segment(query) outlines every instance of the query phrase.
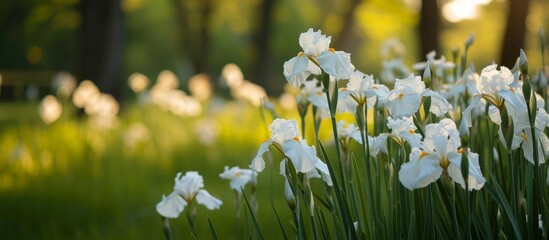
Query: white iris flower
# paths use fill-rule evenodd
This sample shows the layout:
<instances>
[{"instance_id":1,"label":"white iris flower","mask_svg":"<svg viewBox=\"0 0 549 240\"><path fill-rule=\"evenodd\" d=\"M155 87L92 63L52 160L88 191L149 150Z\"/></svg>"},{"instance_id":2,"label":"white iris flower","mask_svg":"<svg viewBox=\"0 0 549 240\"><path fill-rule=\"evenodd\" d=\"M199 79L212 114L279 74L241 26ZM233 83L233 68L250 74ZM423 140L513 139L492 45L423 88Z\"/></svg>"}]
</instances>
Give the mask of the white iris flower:
<instances>
[{"instance_id":1,"label":"white iris flower","mask_svg":"<svg viewBox=\"0 0 549 240\"><path fill-rule=\"evenodd\" d=\"M162 201L157 204L156 207L157 212L162 216L168 218L177 218L187 205L191 204L195 200L210 210L218 209L223 202L209 194L206 190L202 189L204 186L203 177L197 173L199 172L189 171L183 177L181 172L178 173L175 178L175 182L174 191L166 197L163 196Z\"/></svg>"},{"instance_id":2,"label":"white iris flower","mask_svg":"<svg viewBox=\"0 0 549 240\"><path fill-rule=\"evenodd\" d=\"M410 154L410 161L402 165L399 174L399 180L405 187L411 190L424 187L438 180L445 171L451 179L465 188L465 184L463 176L461 172L462 149L458 149L461 145L458 131L455 124L452 120L446 118L437 123L427 125L425 129L425 136L424 140L421 144L421 148L414 148ZM468 152L467 155L469 163L469 175L467 181L470 190L474 189L478 190L483 187L485 180L481 173L477 154Z\"/></svg>"},{"instance_id":3,"label":"white iris flower","mask_svg":"<svg viewBox=\"0 0 549 240\"><path fill-rule=\"evenodd\" d=\"M269 127L271 134L271 138L265 141L260 147L257 154L252 161L250 168L261 173L265 167L265 162L263 158L263 154L268 151L269 146L273 145L283 153L288 158L292 161L295 167L297 172L307 173L314 169L321 160L316 155L316 151L314 146L308 146L305 139L302 138L299 133L296 120L287 120L278 118L273 121Z\"/></svg>"}]
</instances>

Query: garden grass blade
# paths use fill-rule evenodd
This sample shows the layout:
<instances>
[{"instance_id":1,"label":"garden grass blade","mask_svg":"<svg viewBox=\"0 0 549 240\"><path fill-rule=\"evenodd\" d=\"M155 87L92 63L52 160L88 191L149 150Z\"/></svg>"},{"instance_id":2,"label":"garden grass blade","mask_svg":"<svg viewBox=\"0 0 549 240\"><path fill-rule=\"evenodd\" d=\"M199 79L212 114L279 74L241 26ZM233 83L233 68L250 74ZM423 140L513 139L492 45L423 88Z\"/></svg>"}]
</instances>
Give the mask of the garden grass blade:
<instances>
[{"instance_id":1,"label":"garden grass blade","mask_svg":"<svg viewBox=\"0 0 549 240\"><path fill-rule=\"evenodd\" d=\"M526 222L528 222L532 223L537 222L537 216L535 216L534 211L534 198L533 192L535 187L533 187L533 183L529 182L534 178L533 175L533 168L529 164L526 168L526 179L528 179L525 185L525 194L527 217ZM528 238L535 238L533 226L535 226L533 224L529 224L525 223L527 235L525 236Z\"/></svg>"},{"instance_id":2,"label":"garden grass blade","mask_svg":"<svg viewBox=\"0 0 549 240\"><path fill-rule=\"evenodd\" d=\"M411 240L417 239L416 233L416 229L417 227L415 223L416 216L414 211L412 211L410 220L409 227L408 239Z\"/></svg>"},{"instance_id":3,"label":"garden grass blade","mask_svg":"<svg viewBox=\"0 0 549 240\"><path fill-rule=\"evenodd\" d=\"M283 235L283 238L286 240L288 240L288 237L285 229L282 223L277 211L271 198L269 195L267 195L268 197L274 212Z\"/></svg>"},{"instance_id":4,"label":"garden grass blade","mask_svg":"<svg viewBox=\"0 0 549 240\"><path fill-rule=\"evenodd\" d=\"M321 229L322 230L321 232L324 240L325 239L331 239L329 232L330 227L329 227L324 213L321 208L316 208L317 215L319 216L319 220L321 224L320 223Z\"/></svg>"},{"instance_id":5,"label":"garden grass blade","mask_svg":"<svg viewBox=\"0 0 549 240\"><path fill-rule=\"evenodd\" d=\"M342 194L340 190L338 179L339 178L335 177L335 172L324 147L318 138L317 137L317 142L320 149L323 155L331 175L335 194L336 194L336 199L341 216L338 216L341 218L339 219L343 221L343 226L347 226L351 223L348 222L349 217L349 213L347 208L343 206L346 205L346 201L343 199Z\"/></svg>"},{"instance_id":6,"label":"garden grass blade","mask_svg":"<svg viewBox=\"0 0 549 240\"><path fill-rule=\"evenodd\" d=\"M359 221L362 220L363 222L358 224L362 227L361 231L367 236L374 237L369 233L371 232L369 227L370 225L367 216L366 208L365 204L370 203L371 205L371 202L367 202L364 198L364 190L362 182L361 174L359 174L359 172L358 167L354 167L356 168L353 168L358 190L358 193L362 218L358 217ZM352 160L354 165L356 166L356 160L353 154Z\"/></svg>"},{"instance_id":7,"label":"garden grass blade","mask_svg":"<svg viewBox=\"0 0 549 240\"><path fill-rule=\"evenodd\" d=\"M247 207L250 213L252 220L254 224L254 226L258 235L259 239L264 239L264 237L260 227L258 223L255 215L253 210L245 193L242 190L242 193L244 197L246 204Z\"/></svg>"},{"instance_id":8,"label":"garden grass blade","mask_svg":"<svg viewBox=\"0 0 549 240\"><path fill-rule=\"evenodd\" d=\"M350 239L357 239L356 235L356 231L354 229L354 225L350 214L348 214L346 215L347 219L346 218L347 225L345 225L345 228L347 232L347 237ZM343 201L342 204L345 209L344 211L348 213L350 213L347 196L344 191L343 189L340 189Z\"/></svg>"},{"instance_id":9,"label":"garden grass blade","mask_svg":"<svg viewBox=\"0 0 549 240\"><path fill-rule=\"evenodd\" d=\"M214 240L218 240L218 238L219 240L218 235L212 222L209 216L208 218L208 222L212 236Z\"/></svg>"},{"instance_id":10,"label":"garden grass blade","mask_svg":"<svg viewBox=\"0 0 549 240\"><path fill-rule=\"evenodd\" d=\"M487 239L494 239L490 225L489 215L484 198L484 194L480 193L482 194L478 194L478 201L480 209L480 214L479 218L483 217L482 218L482 220L484 228L482 232L484 232L486 237L484 238Z\"/></svg>"},{"instance_id":11,"label":"garden grass blade","mask_svg":"<svg viewBox=\"0 0 549 240\"><path fill-rule=\"evenodd\" d=\"M514 231L515 233L515 237L518 239L522 239L522 236L519 225L516 218L513 214L511 210L511 208L505 197L505 195L498 182L497 179L491 171L489 171L489 175L490 175L494 185L494 189L493 187L486 183L484 187L490 195L503 209L507 215Z\"/></svg>"}]
</instances>

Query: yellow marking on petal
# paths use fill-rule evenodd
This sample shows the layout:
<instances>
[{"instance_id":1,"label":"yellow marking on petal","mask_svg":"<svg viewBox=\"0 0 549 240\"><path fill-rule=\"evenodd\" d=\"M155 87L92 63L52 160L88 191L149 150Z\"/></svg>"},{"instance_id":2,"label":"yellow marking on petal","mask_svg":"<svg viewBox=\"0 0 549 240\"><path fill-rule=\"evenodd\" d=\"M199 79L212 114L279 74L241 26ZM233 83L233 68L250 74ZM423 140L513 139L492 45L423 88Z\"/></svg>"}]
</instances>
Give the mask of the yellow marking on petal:
<instances>
[{"instance_id":1,"label":"yellow marking on petal","mask_svg":"<svg viewBox=\"0 0 549 240\"><path fill-rule=\"evenodd\" d=\"M415 132L415 131L416 130L412 129L408 131L412 134L416 133Z\"/></svg>"},{"instance_id":2,"label":"yellow marking on petal","mask_svg":"<svg viewBox=\"0 0 549 240\"><path fill-rule=\"evenodd\" d=\"M456 151L458 154L462 154L463 152L463 148L461 148Z\"/></svg>"},{"instance_id":3,"label":"yellow marking on petal","mask_svg":"<svg viewBox=\"0 0 549 240\"><path fill-rule=\"evenodd\" d=\"M241 172L237 172L236 174L235 172L235 177L240 177L242 175Z\"/></svg>"},{"instance_id":4,"label":"yellow marking on petal","mask_svg":"<svg viewBox=\"0 0 549 240\"><path fill-rule=\"evenodd\" d=\"M402 101L402 99L404 96L403 92L402 94L401 92L398 96L398 100L401 101Z\"/></svg>"},{"instance_id":5,"label":"yellow marking on petal","mask_svg":"<svg viewBox=\"0 0 549 240\"><path fill-rule=\"evenodd\" d=\"M333 48L331 48L327 49L333 53L335 53L335 49Z\"/></svg>"},{"instance_id":6,"label":"yellow marking on petal","mask_svg":"<svg viewBox=\"0 0 549 240\"><path fill-rule=\"evenodd\" d=\"M378 86L373 86L370 88L374 89L379 90Z\"/></svg>"},{"instance_id":7,"label":"yellow marking on petal","mask_svg":"<svg viewBox=\"0 0 549 240\"><path fill-rule=\"evenodd\" d=\"M424 157L428 155L429 155L429 153L425 151L422 151L419 156L419 159L417 160L420 160Z\"/></svg>"},{"instance_id":8,"label":"yellow marking on petal","mask_svg":"<svg viewBox=\"0 0 549 240\"><path fill-rule=\"evenodd\" d=\"M515 93L515 89L514 88L510 88L510 91L513 93Z\"/></svg>"},{"instance_id":9,"label":"yellow marking on petal","mask_svg":"<svg viewBox=\"0 0 549 240\"><path fill-rule=\"evenodd\" d=\"M292 139L298 142L300 142L299 136L298 138L297 136Z\"/></svg>"},{"instance_id":10,"label":"yellow marking on petal","mask_svg":"<svg viewBox=\"0 0 549 240\"><path fill-rule=\"evenodd\" d=\"M528 136L523 132L521 132L521 137L523 140L524 141L528 141Z\"/></svg>"},{"instance_id":11,"label":"yellow marking on petal","mask_svg":"<svg viewBox=\"0 0 549 240\"><path fill-rule=\"evenodd\" d=\"M443 169L447 169L448 165L449 167L450 162L448 158L446 157L440 160L440 165Z\"/></svg>"},{"instance_id":12,"label":"yellow marking on petal","mask_svg":"<svg viewBox=\"0 0 549 240\"><path fill-rule=\"evenodd\" d=\"M300 52L296 55L299 57L301 57L305 55L305 53L304 52Z\"/></svg>"}]
</instances>

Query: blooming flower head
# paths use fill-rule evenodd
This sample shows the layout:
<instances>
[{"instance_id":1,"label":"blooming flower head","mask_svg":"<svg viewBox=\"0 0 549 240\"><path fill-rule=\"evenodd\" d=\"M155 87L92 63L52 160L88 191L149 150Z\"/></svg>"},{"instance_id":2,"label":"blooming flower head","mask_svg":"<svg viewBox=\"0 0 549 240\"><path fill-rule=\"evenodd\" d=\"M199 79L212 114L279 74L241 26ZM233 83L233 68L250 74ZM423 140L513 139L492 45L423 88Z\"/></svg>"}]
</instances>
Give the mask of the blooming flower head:
<instances>
[{"instance_id":1,"label":"blooming flower head","mask_svg":"<svg viewBox=\"0 0 549 240\"><path fill-rule=\"evenodd\" d=\"M412 67L415 70L424 70L426 67L428 62L430 66L434 68L436 76L440 77L444 76L444 71L449 69L453 69L455 66L455 64L451 62L446 62L446 60L444 56L442 56L438 59L434 58L436 57L436 51L431 51L426 55L427 61L414 64Z\"/></svg>"},{"instance_id":2,"label":"blooming flower head","mask_svg":"<svg viewBox=\"0 0 549 240\"><path fill-rule=\"evenodd\" d=\"M219 175L222 179L226 179L230 180L230 188L238 192L239 193L241 193L243 187L248 183L252 182L252 183L256 182L257 176L257 175L253 170L247 169L240 169L240 168L235 166L235 167L230 168L226 165L223 173L219 174Z\"/></svg>"},{"instance_id":3,"label":"blooming flower head","mask_svg":"<svg viewBox=\"0 0 549 240\"><path fill-rule=\"evenodd\" d=\"M447 172L448 176L463 187L465 187L465 183L461 170L461 163L463 150L459 148L461 144L458 131L455 124L452 120L446 118L437 123L427 125L425 129L425 138L421 145L421 148L414 148L410 154L410 161L402 165L399 174L399 179L404 186L411 190L424 187L439 179L443 172ZM477 154L467 152L467 156L469 160L469 171L468 182L469 190L482 188L485 180L481 173Z\"/></svg>"},{"instance_id":4,"label":"blooming flower head","mask_svg":"<svg viewBox=\"0 0 549 240\"><path fill-rule=\"evenodd\" d=\"M336 51L328 46L331 41L331 37L327 37L319 31L314 32L312 28L306 32L301 34L299 38L299 43L303 50L303 52L299 52L296 56L284 63L284 75L289 83L295 87L298 87L305 82L310 75L318 75L323 71L329 74L336 79L348 79L354 70L354 65L351 64L350 58L350 54L340 51Z\"/></svg>"},{"instance_id":5,"label":"blooming flower head","mask_svg":"<svg viewBox=\"0 0 549 240\"><path fill-rule=\"evenodd\" d=\"M346 123L346 122L342 120L337 123L337 129L340 138L345 138L343 139L349 138L354 140L358 143L362 144L362 141L359 129L357 126L351 123Z\"/></svg>"},{"instance_id":6,"label":"blooming flower head","mask_svg":"<svg viewBox=\"0 0 549 240\"><path fill-rule=\"evenodd\" d=\"M414 125L412 117L408 117L396 118L388 117L387 127L392 130L391 135L400 142L408 142L412 148L420 146L421 136L420 134L416 133L417 127Z\"/></svg>"},{"instance_id":7,"label":"blooming flower head","mask_svg":"<svg viewBox=\"0 0 549 240\"><path fill-rule=\"evenodd\" d=\"M329 46L331 41L331 37L326 37L326 35L322 34L320 30L315 32L312 28L309 28L307 32L300 34L299 40L299 44L302 48L305 54L316 57L320 56L324 52L329 49Z\"/></svg>"},{"instance_id":8,"label":"blooming flower head","mask_svg":"<svg viewBox=\"0 0 549 240\"><path fill-rule=\"evenodd\" d=\"M304 82L301 90L297 97L297 101L302 103L305 102L309 102L318 108L328 108L328 104L326 96L326 93L318 80L315 78L310 81Z\"/></svg>"},{"instance_id":9,"label":"blooming flower head","mask_svg":"<svg viewBox=\"0 0 549 240\"><path fill-rule=\"evenodd\" d=\"M391 90L387 96L386 106L392 117L397 118L403 116L410 116L417 112L420 106L421 102L421 95L425 89L425 85L419 76L412 75L405 79L397 79L393 90Z\"/></svg>"},{"instance_id":10,"label":"blooming flower head","mask_svg":"<svg viewBox=\"0 0 549 240\"><path fill-rule=\"evenodd\" d=\"M482 70L480 77L476 83L476 87L480 93L495 96L497 96L500 91L504 90L508 90L511 88L511 84L515 81L514 77L512 73L509 69L504 66L500 66L500 70L497 70L497 65L493 64L486 67Z\"/></svg>"},{"instance_id":11,"label":"blooming flower head","mask_svg":"<svg viewBox=\"0 0 549 240\"><path fill-rule=\"evenodd\" d=\"M271 132L271 138L265 141L260 147L257 154L252 161L250 168L259 172L263 170L265 166L265 162L263 158L263 154L268 151L268 146L273 145L283 153L288 158L292 161L297 171L305 173L311 171L320 160L316 155L316 151L314 146L308 146L305 139L300 136L297 126L297 122L294 120L288 120L277 118L271 124L269 128Z\"/></svg>"},{"instance_id":12,"label":"blooming flower head","mask_svg":"<svg viewBox=\"0 0 549 240\"><path fill-rule=\"evenodd\" d=\"M195 200L210 210L218 209L221 205L222 201L210 195L206 190L202 189L204 186L202 176L197 173L199 172L189 171L183 177L181 172L178 173L175 178L175 182L174 191L166 197L163 197L162 201L157 204L156 209L159 214L167 218L177 218L187 205L191 204Z\"/></svg>"},{"instance_id":13,"label":"blooming flower head","mask_svg":"<svg viewBox=\"0 0 549 240\"><path fill-rule=\"evenodd\" d=\"M431 103L429 111L440 117L450 110L452 110L452 107L446 99L438 93L426 88L424 83L419 76L412 75L405 79L397 79L395 83L394 89L389 92L385 101L384 102L392 117L410 116L417 112L426 97L431 97Z\"/></svg>"},{"instance_id":14,"label":"blooming flower head","mask_svg":"<svg viewBox=\"0 0 549 240\"><path fill-rule=\"evenodd\" d=\"M389 89L385 85L379 84L375 84L374 80L372 75L366 75L359 71L355 70L351 76L347 85L345 88L341 88L340 91L339 98L343 101L339 101L341 107L341 111L347 111L352 113L356 113L356 108L360 102L360 104L366 104L368 108L373 108L377 101L385 99L389 92Z\"/></svg>"},{"instance_id":15,"label":"blooming flower head","mask_svg":"<svg viewBox=\"0 0 549 240\"><path fill-rule=\"evenodd\" d=\"M403 60L399 58L394 58L396 59L387 60L383 60L382 63L382 69L380 73L380 77L382 82L386 84L390 84L390 85L394 84L396 78L400 78L402 77L409 76L410 72L403 62Z\"/></svg>"}]
</instances>

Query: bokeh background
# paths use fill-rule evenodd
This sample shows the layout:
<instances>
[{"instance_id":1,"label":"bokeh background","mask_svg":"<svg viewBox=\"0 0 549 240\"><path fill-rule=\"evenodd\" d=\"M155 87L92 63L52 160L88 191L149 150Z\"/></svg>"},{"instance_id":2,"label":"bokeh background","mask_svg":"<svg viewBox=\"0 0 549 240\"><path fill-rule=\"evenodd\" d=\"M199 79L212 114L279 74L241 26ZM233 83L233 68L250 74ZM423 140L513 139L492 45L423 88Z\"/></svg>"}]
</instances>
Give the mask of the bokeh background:
<instances>
[{"instance_id":1,"label":"bokeh background","mask_svg":"<svg viewBox=\"0 0 549 240\"><path fill-rule=\"evenodd\" d=\"M381 65L380 47L385 40L393 38L402 42L405 48L405 63L411 64L425 59L426 52L434 50L450 59L453 48L463 48L463 41L474 32L476 39L470 57L481 66L494 62L508 66L518 54L518 48L524 48L533 66L540 66L538 32L548 21L548 2L540 0L435 0L305 0L301 1L279 0L210 0L204 1L182 0L118 0L114 1L44 0L27 0L22 1L3 1L0 5L0 69L12 77L4 76L4 87L26 75L35 77L35 83L48 82L55 71L66 70L76 75L79 80L88 79L98 82L117 82L100 84L106 92L113 93L119 100L123 95L125 79L133 72L141 72L154 79L161 70L168 69L174 71L183 83L196 73L206 73L215 78L219 75L223 66L231 62L240 65L246 78L266 88L270 96L282 92L283 77L281 73L282 64L298 52L297 36L309 28L319 29L332 37L332 47L351 53L353 64L364 73L379 74ZM12 91L4 90L3 96L8 98ZM503 54L508 52L511 56L504 60ZM506 28L511 34L506 37Z\"/></svg>"},{"instance_id":2,"label":"bokeh background","mask_svg":"<svg viewBox=\"0 0 549 240\"><path fill-rule=\"evenodd\" d=\"M384 43L388 40L401 42L398 52L407 66L425 59L425 55L432 50L452 61L453 50L463 51L465 40L473 34L475 41L469 52L469 58L479 69L491 63L513 67L520 48L525 49L532 72L542 68L539 31L549 25L549 1L542 0L186 0L8 0L0 3L0 239L158 239L162 237L162 223L154 208L161 196L172 191L174 175L180 171L197 170L205 177L206 189L225 202L220 210L211 212L197 206L199 238L210 238L207 217L211 217L223 239L235 239L234 194L218 176L226 165L246 167L267 135L266 125L273 116L258 108L257 102L243 101L228 89L222 70L227 63L235 63L241 70L243 78L263 88L275 103L274 110L282 117L297 118L296 109L277 101L287 89L282 71L283 63L299 52L298 35L311 27L333 37L331 47L351 53L352 62L359 70L378 78L382 69ZM190 94L189 80L198 73L215 94L199 101L200 112L173 112L143 100L144 95L135 93L128 85L128 78L138 71L153 84L160 81L164 69L171 71L181 95ZM116 123L103 128L92 120L89 113L76 107L71 97L60 98L57 84L52 86L61 71L75 81L92 80L101 92L112 95L117 101L115 107ZM283 218L292 216L283 199L282 180L275 165L260 176L255 194L260 205L260 222L265 226L276 226L269 200L270 195ZM44 96L55 94L62 109L61 117L53 121L43 120L38 110ZM189 227L183 216L171 222L177 239L188 239ZM279 239L279 231L267 227L274 239ZM243 92L251 95L255 88ZM240 228L247 228L244 219Z\"/></svg>"}]
</instances>

